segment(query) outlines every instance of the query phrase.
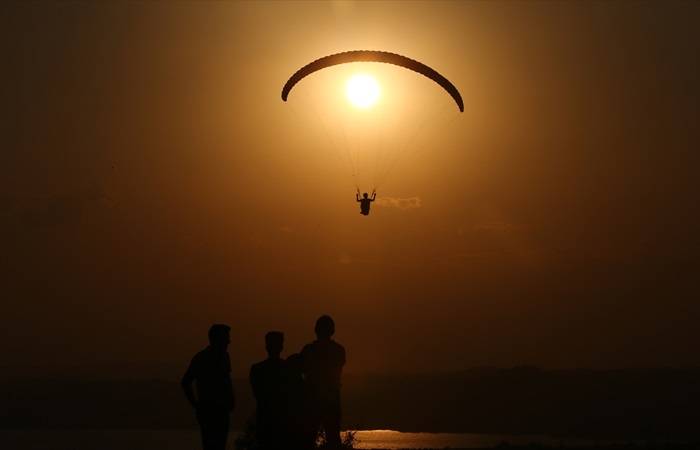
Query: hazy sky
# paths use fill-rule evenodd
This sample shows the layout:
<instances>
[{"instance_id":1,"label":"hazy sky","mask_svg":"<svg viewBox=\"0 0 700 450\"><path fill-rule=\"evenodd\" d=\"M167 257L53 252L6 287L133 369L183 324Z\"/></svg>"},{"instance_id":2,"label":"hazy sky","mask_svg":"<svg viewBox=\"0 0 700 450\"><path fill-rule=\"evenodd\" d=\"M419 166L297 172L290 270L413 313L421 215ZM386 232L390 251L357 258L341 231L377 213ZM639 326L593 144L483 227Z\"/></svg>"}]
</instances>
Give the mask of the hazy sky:
<instances>
[{"instance_id":1,"label":"hazy sky","mask_svg":"<svg viewBox=\"0 0 700 450\"><path fill-rule=\"evenodd\" d=\"M698 152L700 3L575 2L285 3L27 3L2 5L4 137L0 159L2 309L0 350L4 364L17 368L130 363L184 363L205 341L206 328L214 321L233 325L232 357L239 372L263 355L263 334L273 328L287 333L287 355L312 338L313 320L324 312L335 316L338 338L348 349L349 372L453 370L478 365L534 364L549 367L615 367L700 364L700 333ZM282 85L297 68L325 54L354 49L379 49L404 54L433 66L458 86L466 103L465 113L459 114L448 96L428 80L399 68L373 65L386 94L375 113L386 148L409 145L378 194L383 199L366 218L357 213L353 182L333 137L341 117L325 112L344 102L342 87L351 66L304 79L286 104L279 99ZM409 111L435 118L414 139Z\"/></svg>"}]
</instances>

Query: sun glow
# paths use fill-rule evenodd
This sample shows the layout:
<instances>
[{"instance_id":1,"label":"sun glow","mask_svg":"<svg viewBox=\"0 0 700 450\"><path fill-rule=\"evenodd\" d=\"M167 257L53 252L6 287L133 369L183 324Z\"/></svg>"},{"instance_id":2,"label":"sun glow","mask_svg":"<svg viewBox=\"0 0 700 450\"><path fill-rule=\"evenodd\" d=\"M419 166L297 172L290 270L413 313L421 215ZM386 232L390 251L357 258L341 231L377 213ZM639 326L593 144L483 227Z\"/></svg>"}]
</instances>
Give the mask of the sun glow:
<instances>
[{"instance_id":1,"label":"sun glow","mask_svg":"<svg viewBox=\"0 0 700 450\"><path fill-rule=\"evenodd\" d=\"M371 76L366 74L356 74L349 79L346 86L346 94L349 101L355 106L359 108L366 109L372 107L377 101L379 97L380 91L379 85L375 79Z\"/></svg>"}]
</instances>

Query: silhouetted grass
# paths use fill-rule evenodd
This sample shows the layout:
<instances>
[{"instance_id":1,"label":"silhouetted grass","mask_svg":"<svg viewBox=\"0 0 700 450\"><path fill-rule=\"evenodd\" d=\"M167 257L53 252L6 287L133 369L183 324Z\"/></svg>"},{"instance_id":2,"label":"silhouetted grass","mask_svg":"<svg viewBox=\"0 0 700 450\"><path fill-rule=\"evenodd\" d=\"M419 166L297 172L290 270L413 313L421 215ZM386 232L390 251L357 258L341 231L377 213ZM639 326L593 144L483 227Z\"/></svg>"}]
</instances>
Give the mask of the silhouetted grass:
<instances>
[{"instance_id":1,"label":"silhouetted grass","mask_svg":"<svg viewBox=\"0 0 700 450\"><path fill-rule=\"evenodd\" d=\"M251 416L247 421L243 431L234 441L234 445L237 450L258 450L259 446L256 429L255 416ZM342 445L341 449L332 449L335 450L351 450L355 448L358 443L355 431L347 431L342 433ZM315 443L316 443L315 447L319 450L329 450L331 449L326 440L325 435L322 431L319 431Z\"/></svg>"}]
</instances>

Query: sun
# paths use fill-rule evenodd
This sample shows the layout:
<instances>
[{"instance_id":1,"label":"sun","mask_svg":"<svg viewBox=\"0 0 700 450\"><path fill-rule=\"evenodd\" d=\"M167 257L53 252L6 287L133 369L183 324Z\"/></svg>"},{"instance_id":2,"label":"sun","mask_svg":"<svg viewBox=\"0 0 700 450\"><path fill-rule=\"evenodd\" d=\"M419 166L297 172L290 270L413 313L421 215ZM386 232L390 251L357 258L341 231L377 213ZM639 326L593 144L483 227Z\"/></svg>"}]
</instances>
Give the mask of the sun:
<instances>
[{"instance_id":1,"label":"sun","mask_svg":"<svg viewBox=\"0 0 700 450\"><path fill-rule=\"evenodd\" d=\"M346 94L349 101L355 106L359 108L366 109L372 107L378 100L380 92L380 88L378 83L372 76L365 74L356 74L349 79L346 86Z\"/></svg>"}]
</instances>

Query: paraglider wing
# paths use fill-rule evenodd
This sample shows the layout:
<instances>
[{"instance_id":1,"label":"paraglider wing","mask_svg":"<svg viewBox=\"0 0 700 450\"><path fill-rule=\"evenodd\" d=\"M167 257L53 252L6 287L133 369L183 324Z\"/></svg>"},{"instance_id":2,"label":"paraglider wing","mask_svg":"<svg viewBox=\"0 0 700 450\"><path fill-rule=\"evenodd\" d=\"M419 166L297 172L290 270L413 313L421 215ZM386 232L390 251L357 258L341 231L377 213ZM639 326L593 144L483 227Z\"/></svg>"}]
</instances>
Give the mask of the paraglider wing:
<instances>
[{"instance_id":1,"label":"paraglider wing","mask_svg":"<svg viewBox=\"0 0 700 450\"><path fill-rule=\"evenodd\" d=\"M293 87L306 76L324 68L336 65L354 62L378 62L391 64L403 67L421 74L439 84L443 89L449 93L456 103L460 111L464 112L464 106L462 98L457 88L446 78L430 67L422 63L398 54L381 51L357 50L329 55L316 60L308 64L300 69L292 75L283 87L281 95L283 101L287 101L288 96Z\"/></svg>"}]
</instances>

